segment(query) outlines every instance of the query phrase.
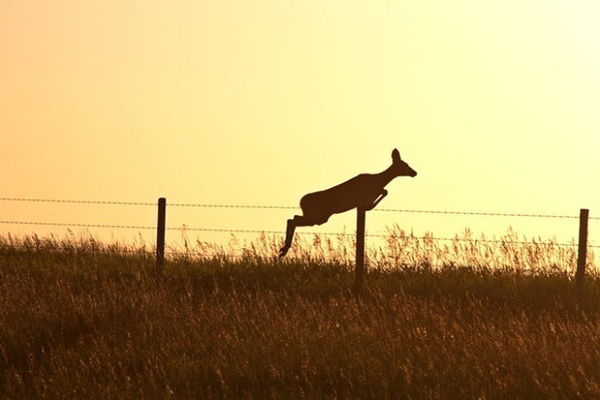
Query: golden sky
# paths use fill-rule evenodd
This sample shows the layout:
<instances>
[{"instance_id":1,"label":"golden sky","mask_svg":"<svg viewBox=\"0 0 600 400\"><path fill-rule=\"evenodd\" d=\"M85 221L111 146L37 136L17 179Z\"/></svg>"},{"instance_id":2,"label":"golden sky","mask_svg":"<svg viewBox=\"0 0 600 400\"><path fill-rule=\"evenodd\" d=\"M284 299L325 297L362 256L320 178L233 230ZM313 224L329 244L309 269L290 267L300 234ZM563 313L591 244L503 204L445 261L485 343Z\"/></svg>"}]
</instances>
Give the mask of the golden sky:
<instances>
[{"instance_id":1,"label":"golden sky","mask_svg":"<svg viewBox=\"0 0 600 400\"><path fill-rule=\"evenodd\" d=\"M595 0L411 1L379 0L282 0L146 1L1 0L0 5L0 111L2 196L147 201L165 196L171 202L296 205L303 194L331 186L362 172L377 172L389 166L391 149L397 147L406 161L420 173L415 179L399 178L388 186L389 195L380 206L390 208L531 212L576 215L583 206L600 216L600 186L595 178L600 168L600 2ZM510 225L527 234L576 236L576 221L445 217L371 213L368 230L396 223L407 229L445 234L470 226L473 230L502 233ZM153 225L156 210L147 208L40 205L1 202L2 219ZM290 211L175 210L168 210L169 225L282 230ZM355 214L335 216L322 231L353 230ZM2 232L33 231L39 229L1 225Z\"/></svg>"}]
</instances>

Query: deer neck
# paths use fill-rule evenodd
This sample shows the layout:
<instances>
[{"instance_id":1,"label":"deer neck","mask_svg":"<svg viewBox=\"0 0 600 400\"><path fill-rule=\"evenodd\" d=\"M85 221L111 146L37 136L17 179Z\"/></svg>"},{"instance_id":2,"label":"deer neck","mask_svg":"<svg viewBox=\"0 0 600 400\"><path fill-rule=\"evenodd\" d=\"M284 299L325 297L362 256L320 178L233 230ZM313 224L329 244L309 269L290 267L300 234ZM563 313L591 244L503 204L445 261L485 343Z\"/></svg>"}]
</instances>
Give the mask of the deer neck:
<instances>
[{"instance_id":1,"label":"deer neck","mask_svg":"<svg viewBox=\"0 0 600 400\"><path fill-rule=\"evenodd\" d=\"M390 166L390 167L376 175L377 175L382 185L382 187L384 187L392 180L396 177L392 170L392 166Z\"/></svg>"}]
</instances>

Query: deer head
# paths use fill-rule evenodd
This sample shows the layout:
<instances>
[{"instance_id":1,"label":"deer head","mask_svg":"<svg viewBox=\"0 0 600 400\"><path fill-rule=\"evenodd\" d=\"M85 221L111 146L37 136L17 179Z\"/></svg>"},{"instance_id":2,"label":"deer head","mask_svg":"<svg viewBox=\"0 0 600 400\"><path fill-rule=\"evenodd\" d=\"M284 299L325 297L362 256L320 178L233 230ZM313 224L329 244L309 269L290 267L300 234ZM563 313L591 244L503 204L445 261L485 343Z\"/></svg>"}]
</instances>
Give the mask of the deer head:
<instances>
[{"instance_id":1,"label":"deer head","mask_svg":"<svg viewBox=\"0 0 600 400\"><path fill-rule=\"evenodd\" d=\"M394 149L392 152L392 166L391 168L395 175L396 176L406 176L415 177L418 173L410 167L407 163L401 160L400 154L398 150Z\"/></svg>"}]
</instances>

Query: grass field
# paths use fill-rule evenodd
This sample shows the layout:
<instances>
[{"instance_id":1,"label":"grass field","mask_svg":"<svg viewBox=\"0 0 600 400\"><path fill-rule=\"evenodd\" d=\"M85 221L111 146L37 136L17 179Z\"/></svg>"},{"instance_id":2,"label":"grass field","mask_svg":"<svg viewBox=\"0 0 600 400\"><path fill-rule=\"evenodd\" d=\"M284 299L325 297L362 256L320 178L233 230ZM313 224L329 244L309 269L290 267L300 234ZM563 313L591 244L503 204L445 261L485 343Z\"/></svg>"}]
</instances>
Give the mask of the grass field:
<instances>
[{"instance_id":1,"label":"grass field","mask_svg":"<svg viewBox=\"0 0 600 400\"><path fill-rule=\"evenodd\" d=\"M155 275L153 257L142 248L103 244L89 238L0 238L0 398L195 398L393 398L422 399L480 398L600 398L600 279L595 270L587 277L585 298L575 298L572 275L575 256L573 248L509 243L483 244L456 241L445 244L416 239L397 230L382 248L371 249L367 290L359 299L352 294L351 246L343 240L310 239L284 263L274 262L276 239L262 238L243 252L241 258L227 259L222 248L196 243L170 259L162 276Z\"/></svg>"}]
</instances>

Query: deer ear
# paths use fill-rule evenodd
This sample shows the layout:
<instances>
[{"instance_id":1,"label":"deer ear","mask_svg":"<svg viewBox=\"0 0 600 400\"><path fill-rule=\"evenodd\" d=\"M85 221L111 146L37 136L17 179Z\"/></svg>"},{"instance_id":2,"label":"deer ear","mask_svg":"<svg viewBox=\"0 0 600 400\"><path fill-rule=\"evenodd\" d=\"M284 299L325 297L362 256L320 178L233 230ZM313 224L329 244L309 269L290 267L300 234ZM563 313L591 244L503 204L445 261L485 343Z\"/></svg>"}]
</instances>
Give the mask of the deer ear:
<instances>
[{"instance_id":1,"label":"deer ear","mask_svg":"<svg viewBox=\"0 0 600 400\"><path fill-rule=\"evenodd\" d=\"M396 149L395 148L392 152L392 158L393 162L397 162L401 161L401 159L399 151Z\"/></svg>"}]
</instances>

